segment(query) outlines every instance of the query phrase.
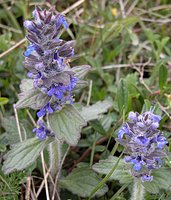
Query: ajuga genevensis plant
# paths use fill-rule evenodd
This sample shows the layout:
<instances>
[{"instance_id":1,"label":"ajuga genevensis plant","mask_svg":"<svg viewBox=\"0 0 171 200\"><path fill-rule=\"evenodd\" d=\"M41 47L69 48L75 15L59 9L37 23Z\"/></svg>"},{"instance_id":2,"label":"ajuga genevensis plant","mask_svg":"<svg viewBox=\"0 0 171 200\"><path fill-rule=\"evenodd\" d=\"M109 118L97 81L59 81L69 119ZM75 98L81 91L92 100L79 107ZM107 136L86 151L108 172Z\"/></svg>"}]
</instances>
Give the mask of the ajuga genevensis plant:
<instances>
[{"instance_id":1,"label":"ajuga genevensis plant","mask_svg":"<svg viewBox=\"0 0 171 200\"><path fill-rule=\"evenodd\" d=\"M32 14L34 19L25 21L24 26L27 30L26 37L29 43L24 55L25 59L23 65L28 70L27 77L29 78L23 80L21 84L21 92L19 95L19 100L15 107L16 109L23 108L31 108L36 110L37 120L33 132L37 135L33 138L27 139L20 143L13 146L11 150L5 155L3 169L4 173L9 173L15 170L23 170L32 164L38 157L41 151L47 148L49 155L49 164L50 174L55 184L49 184L50 194L51 198L56 198L60 199L60 188L65 188L82 197L89 197L90 200L94 195L103 196L108 190L108 186L104 183L111 177L115 180L119 180L121 184L129 184L134 182L132 196L132 200L144 200L145 188L151 187L155 188L156 178L162 169L167 174L168 170L163 168L163 158L167 157L166 150L167 139L159 129L160 122L162 118L157 114L155 114L155 109L146 110L141 114L132 111L128 115L128 119L121 127L118 131L118 138L116 138L116 149L119 144L123 147L123 151L126 155L124 159L117 157L111 156L106 160L101 160L90 168L85 165L79 167L65 177L61 176L61 171L64 160L70 146L76 146L80 137L81 128L86 126L87 122L98 118L100 114L104 113L114 105L109 101L99 102L94 105L86 107L77 104L74 99L74 92L82 87L86 86L87 82L82 80L90 69L90 66L86 65L70 67L70 63L74 57L74 49L75 41L65 41L59 37L63 29L68 29L69 26L64 16L53 9L46 10L36 7ZM107 175L103 180L96 173ZM96 120L95 126L95 130L100 130L96 128L99 125Z\"/></svg>"}]
</instances>

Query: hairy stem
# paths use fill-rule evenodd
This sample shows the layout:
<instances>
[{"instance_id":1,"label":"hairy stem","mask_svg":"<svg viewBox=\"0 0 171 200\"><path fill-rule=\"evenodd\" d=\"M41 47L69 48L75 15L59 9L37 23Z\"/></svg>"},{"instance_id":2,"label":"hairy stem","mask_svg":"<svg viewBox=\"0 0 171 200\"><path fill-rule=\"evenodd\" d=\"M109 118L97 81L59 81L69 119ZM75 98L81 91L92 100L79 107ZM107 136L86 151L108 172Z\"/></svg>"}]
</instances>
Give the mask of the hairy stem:
<instances>
[{"instance_id":1,"label":"hairy stem","mask_svg":"<svg viewBox=\"0 0 171 200\"><path fill-rule=\"evenodd\" d=\"M141 181L137 179L134 179L134 183L132 193L131 200L144 200L144 196L145 192L144 187L141 183Z\"/></svg>"},{"instance_id":2,"label":"hairy stem","mask_svg":"<svg viewBox=\"0 0 171 200\"><path fill-rule=\"evenodd\" d=\"M60 164L61 156L61 146L60 141L56 140L50 144L49 149L50 166L51 171L51 175L54 180L58 172Z\"/></svg>"},{"instance_id":3,"label":"hairy stem","mask_svg":"<svg viewBox=\"0 0 171 200\"><path fill-rule=\"evenodd\" d=\"M60 174L61 155L61 145L60 141L56 139L56 140L53 141L49 146L49 151L50 167L50 172L53 179L53 181L57 183L56 176L57 178L57 174ZM60 200L59 191L59 189L56 183L54 186L54 183L50 185L50 190L51 198L54 197L58 200ZM56 191L56 196L54 192L54 191ZM59 176L58 177L59 179Z\"/></svg>"}]
</instances>

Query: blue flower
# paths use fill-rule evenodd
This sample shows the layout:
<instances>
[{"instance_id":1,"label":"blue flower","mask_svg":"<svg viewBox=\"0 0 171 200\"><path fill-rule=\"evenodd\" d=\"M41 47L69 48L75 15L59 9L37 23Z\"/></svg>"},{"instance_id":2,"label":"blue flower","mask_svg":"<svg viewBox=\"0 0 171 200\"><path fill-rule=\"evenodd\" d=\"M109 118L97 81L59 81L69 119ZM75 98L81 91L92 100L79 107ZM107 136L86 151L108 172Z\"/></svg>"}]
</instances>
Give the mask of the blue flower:
<instances>
[{"instance_id":1,"label":"blue flower","mask_svg":"<svg viewBox=\"0 0 171 200\"><path fill-rule=\"evenodd\" d=\"M130 162L133 166L133 170L134 172L132 174L137 177L141 177L142 182L143 181L152 181L153 177L149 174L151 174L151 170L156 169L157 169L162 166L162 162L161 158L165 157L166 155L163 148L164 148L167 143L167 140L163 135L157 128L159 127L159 123L161 119L161 117L152 113L153 112L149 111L142 114L131 112L129 113L128 120L121 128L118 133L118 137L116 140L125 147L125 153L126 151L127 155L125 158L125 162ZM145 170L146 174L143 174ZM124 138L122 137L125 136Z\"/></svg>"},{"instance_id":2,"label":"blue flower","mask_svg":"<svg viewBox=\"0 0 171 200\"><path fill-rule=\"evenodd\" d=\"M137 114L134 112L130 112L128 116L128 119L131 121L136 122L137 120Z\"/></svg>"},{"instance_id":3,"label":"blue flower","mask_svg":"<svg viewBox=\"0 0 171 200\"><path fill-rule=\"evenodd\" d=\"M32 21L28 20L25 20L24 23L24 27L28 29L28 30L33 32L37 32L37 30L35 26Z\"/></svg>"},{"instance_id":4,"label":"blue flower","mask_svg":"<svg viewBox=\"0 0 171 200\"><path fill-rule=\"evenodd\" d=\"M168 143L166 138L160 134L159 136L158 134L157 141L157 148L161 149Z\"/></svg>"},{"instance_id":5,"label":"blue flower","mask_svg":"<svg viewBox=\"0 0 171 200\"><path fill-rule=\"evenodd\" d=\"M53 95L55 96L57 100L62 100L63 102L67 100L71 100L72 98L72 91L75 87L78 80L79 79L75 77L71 77L70 80L69 86L68 84L67 86L62 84L63 83L58 83L58 85L56 86L53 84L49 91L47 92L48 96L52 96Z\"/></svg>"},{"instance_id":6,"label":"blue flower","mask_svg":"<svg viewBox=\"0 0 171 200\"><path fill-rule=\"evenodd\" d=\"M64 58L60 57L57 52L56 54L55 52L54 57L54 61L56 61L57 69L57 71L62 71L65 67L66 66L64 62Z\"/></svg>"},{"instance_id":7,"label":"blue flower","mask_svg":"<svg viewBox=\"0 0 171 200\"><path fill-rule=\"evenodd\" d=\"M140 163L136 163L133 168L135 171L140 171L141 169L141 164Z\"/></svg>"},{"instance_id":8,"label":"blue flower","mask_svg":"<svg viewBox=\"0 0 171 200\"><path fill-rule=\"evenodd\" d=\"M147 175L146 174L141 176L141 181L143 182L147 182L145 181L151 182L153 180L153 176Z\"/></svg>"},{"instance_id":9,"label":"blue flower","mask_svg":"<svg viewBox=\"0 0 171 200\"><path fill-rule=\"evenodd\" d=\"M60 13L56 14L53 9L45 10L41 9L40 7L36 7L32 14L34 18L32 21L28 20L27 19L24 23L25 28L29 31L26 37L30 43L24 53L25 58L24 65L29 71L27 75L28 77L33 79L33 86L38 90L47 95L47 99L50 101L37 112L37 117L44 117L46 114L55 112L56 111L62 109L63 105L68 104L73 104L74 100L73 95L73 91L79 79L75 76L75 72L71 69L69 64L70 60L74 55L74 41L65 41L59 38L59 33L63 26L66 30L69 26L64 16Z\"/></svg>"},{"instance_id":10,"label":"blue flower","mask_svg":"<svg viewBox=\"0 0 171 200\"><path fill-rule=\"evenodd\" d=\"M135 137L135 142L140 145L143 146L147 146L148 145L150 141L147 137L143 136L139 136Z\"/></svg>"},{"instance_id":11,"label":"blue flower","mask_svg":"<svg viewBox=\"0 0 171 200\"><path fill-rule=\"evenodd\" d=\"M33 129L33 132L35 132L37 136L40 140L42 140L46 139L47 135L50 134L50 130L47 129L45 124L40 118L37 123L38 127Z\"/></svg>"},{"instance_id":12,"label":"blue flower","mask_svg":"<svg viewBox=\"0 0 171 200\"><path fill-rule=\"evenodd\" d=\"M50 105L50 103L47 104L37 112L37 115L39 118L44 116L47 114L45 113L50 113L50 114L54 112Z\"/></svg>"},{"instance_id":13,"label":"blue flower","mask_svg":"<svg viewBox=\"0 0 171 200\"><path fill-rule=\"evenodd\" d=\"M62 15L60 15L59 18L56 23L56 26L59 27L62 25L63 25L66 30L67 28L68 30L69 26L64 16Z\"/></svg>"},{"instance_id":14,"label":"blue flower","mask_svg":"<svg viewBox=\"0 0 171 200\"><path fill-rule=\"evenodd\" d=\"M122 139L125 133L127 135L130 136L132 135L129 127L127 123L125 123L119 131L118 134L118 138L121 139Z\"/></svg>"},{"instance_id":15,"label":"blue flower","mask_svg":"<svg viewBox=\"0 0 171 200\"><path fill-rule=\"evenodd\" d=\"M35 46L36 45L32 44L28 46L26 51L24 53L25 56L28 57L29 57L31 53L35 50Z\"/></svg>"}]
</instances>

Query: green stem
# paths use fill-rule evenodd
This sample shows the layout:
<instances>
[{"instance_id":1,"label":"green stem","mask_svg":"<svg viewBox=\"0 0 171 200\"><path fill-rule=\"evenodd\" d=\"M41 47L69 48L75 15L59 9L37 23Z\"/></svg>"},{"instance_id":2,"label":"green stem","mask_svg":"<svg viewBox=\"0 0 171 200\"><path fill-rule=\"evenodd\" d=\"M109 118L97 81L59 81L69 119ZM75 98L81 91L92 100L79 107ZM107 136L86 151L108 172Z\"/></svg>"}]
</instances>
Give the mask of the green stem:
<instances>
[{"instance_id":1,"label":"green stem","mask_svg":"<svg viewBox=\"0 0 171 200\"><path fill-rule=\"evenodd\" d=\"M95 194L108 180L113 173L117 167L120 160L123 154L123 151L118 158L117 162L115 164L108 174L104 177L100 183L93 189L88 200L91 200L92 198Z\"/></svg>"},{"instance_id":2,"label":"green stem","mask_svg":"<svg viewBox=\"0 0 171 200\"><path fill-rule=\"evenodd\" d=\"M91 166L92 168L94 155L96 143L96 132L94 135L94 141L92 147L91 155L90 160L90 168Z\"/></svg>"},{"instance_id":3,"label":"green stem","mask_svg":"<svg viewBox=\"0 0 171 200\"><path fill-rule=\"evenodd\" d=\"M51 171L51 175L54 180L55 180L55 178L58 172L60 164L61 158L61 145L59 140L55 140L54 142L50 143L49 150L50 165Z\"/></svg>"},{"instance_id":4,"label":"green stem","mask_svg":"<svg viewBox=\"0 0 171 200\"><path fill-rule=\"evenodd\" d=\"M127 186L128 188L129 183L124 184L115 194L114 194L110 200L114 200L118 197L119 197L120 194L124 191Z\"/></svg>"},{"instance_id":5,"label":"green stem","mask_svg":"<svg viewBox=\"0 0 171 200\"><path fill-rule=\"evenodd\" d=\"M131 200L144 200L144 196L145 192L144 187L139 179L134 179L134 183L132 193Z\"/></svg>"}]
</instances>

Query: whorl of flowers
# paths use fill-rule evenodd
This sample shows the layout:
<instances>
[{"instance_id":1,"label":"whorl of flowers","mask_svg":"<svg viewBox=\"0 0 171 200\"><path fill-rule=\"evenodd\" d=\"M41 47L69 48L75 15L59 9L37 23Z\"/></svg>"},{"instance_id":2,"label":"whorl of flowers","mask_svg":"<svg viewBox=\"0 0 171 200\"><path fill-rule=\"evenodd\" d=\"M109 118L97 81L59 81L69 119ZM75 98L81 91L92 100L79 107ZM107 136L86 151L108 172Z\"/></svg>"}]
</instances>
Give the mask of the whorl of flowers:
<instances>
[{"instance_id":1,"label":"whorl of flowers","mask_svg":"<svg viewBox=\"0 0 171 200\"><path fill-rule=\"evenodd\" d=\"M42 121L44 120L39 119L37 122L37 127L33 129L33 132L35 132L37 136L40 140L44 140L47 136L54 136L54 134L50 131L52 130L47 129L47 128L44 122Z\"/></svg>"},{"instance_id":2,"label":"whorl of flowers","mask_svg":"<svg viewBox=\"0 0 171 200\"><path fill-rule=\"evenodd\" d=\"M64 104L73 104L73 100L74 102L72 91L76 86L78 79L75 75L74 71L70 68L69 64L70 60L74 55L74 41L65 41L59 38L59 34L63 26L66 30L69 27L63 15L59 13L55 15L53 9L47 10L43 10L38 7L36 7L32 14L35 19L31 21L27 20L23 23L28 32L26 37L30 43L24 53L25 59L24 63L24 67L29 71L27 75L29 78L33 79L33 87L39 90L46 95L48 100L43 107L41 107L37 114L38 117L43 117L48 113L52 113L57 110L60 110ZM44 135L37 134L40 139L44 139ZM38 133L39 129L35 129L36 133ZM39 122L38 127L42 126Z\"/></svg>"},{"instance_id":3,"label":"whorl of flowers","mask_svg":"<svg viewBox=\"0 0 171 200\"><path fill-rule=\"evenodd\" d=\"M162 164L161 158L165 157L166 155L163 149L167 142L166 138L163 135L159 129L158 131L159 123L161 119L160 115L155 115L151 110L142 114L135 112L130 112L128 117L128 121L124 124L119 131L117 141L125 147L125 153L128 155L125 157L125 161L133 165L132 174L133 176L141 178L142 182L147 181L152 181L153 177L151 174L151 170L160 168Z\"/></svg>"},{"instance_id":4,"label":"whorl of flowers","mask_svg":"<svg viewBox=\"0 0 171 200\"><path fill-rule=\"evenodd\" d=\"M52 9L48 10L42 10L37 7L33 12L34 21L25 20L24 25L28 31L27 39L29 40L30 44L27 49L24 53L25 57L24 67L29 70L28 77L34 79L34 87L39 88L42 92L47 94L50 97L56 98L57 101L54 105L48 102L41 110L37 113L38 117L45 116L46 112L51 113L55 110L60 109L61 105L68 101L73 102L72 94L72 90L76 85L78 79L74 75L72 71L67 70L68 66L69 59L74 55L73 41L66 42L58 38L58 35L60 31L62 26L68 29L68 25L63 15L60 14L54 15Z\"/></svg>"}]
</instances>

